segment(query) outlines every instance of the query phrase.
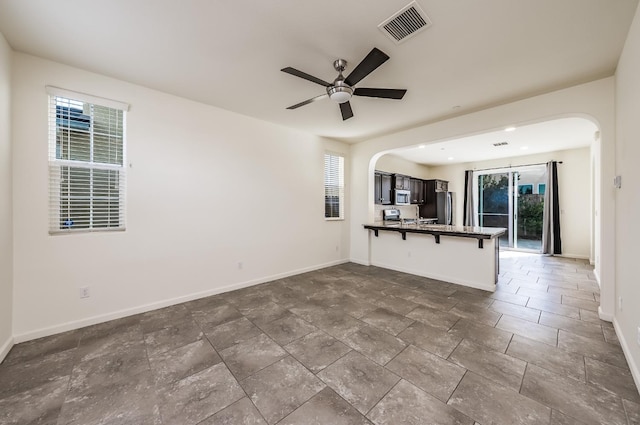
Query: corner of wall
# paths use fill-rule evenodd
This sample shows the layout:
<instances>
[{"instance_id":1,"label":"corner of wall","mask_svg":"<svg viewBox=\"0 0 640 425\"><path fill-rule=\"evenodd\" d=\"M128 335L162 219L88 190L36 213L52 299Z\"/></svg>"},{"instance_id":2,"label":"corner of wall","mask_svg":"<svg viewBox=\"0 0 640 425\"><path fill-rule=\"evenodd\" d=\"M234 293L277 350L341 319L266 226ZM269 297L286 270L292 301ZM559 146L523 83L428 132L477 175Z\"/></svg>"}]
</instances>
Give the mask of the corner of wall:
<instances>
[{"instance_id":1,"label":"corner of wall","mask_svg":"<svg viewBox=\"0 0 640 425\"><path fill-rule=\"evenodd\" d=\"M611 313L615 329L637 387L640 387L640 343L638 343L638 330L640 326L640 309L634 308L640 301L640 288L637 283L637 242L640 235L640 230L636 224L640 210L635 183L640 179L640 170L637 165L637 159L640 154L640 146L637 142L640 137L640 122L637 118L637 112L640 106L640 6L638 6L617 65L615 77L615 143L611 144L609 149L612 165L605 181L613 204L611 245L603 248L600 259L604 259L607 247L612 256L611 273L615 287L611 297ZM612 184L613 178L618 175L622 177L622 187L614 188ZM604 284L608 281L603 269L601 276Z\"/></svg>"},{"instance_id":2,"label":"corner of wall","mask_svg":"<svg viewBox=\"0 0 640 425\"><path fill-rule=\"evenodd\" d=\"M14 343L13 334L13 204L12 154L11 113L11 85L12 49L0 32L0 362L5 358Z\"/></svg>"},{"instance_id":3,"label":"corner of wall","mask_svg":"<svg viewBox=\"0 0 640 425\"><path fill-rule=\"evenodd\" d=\"M0 364L4 360L13 346L15 342L14 343L14 339L11 335L0 347Z\"/></svg>"}]
</instances>

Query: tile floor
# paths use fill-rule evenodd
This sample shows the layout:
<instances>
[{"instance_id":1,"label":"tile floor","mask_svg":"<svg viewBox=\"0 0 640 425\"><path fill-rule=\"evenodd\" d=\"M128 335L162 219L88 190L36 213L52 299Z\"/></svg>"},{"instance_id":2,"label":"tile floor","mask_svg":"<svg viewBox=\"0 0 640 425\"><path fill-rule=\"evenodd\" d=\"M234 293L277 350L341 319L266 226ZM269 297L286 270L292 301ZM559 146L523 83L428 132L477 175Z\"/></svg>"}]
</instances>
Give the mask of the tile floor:
<instances>
[{"instance_id":1,"label":"tile floor","mask_svg":"<svg viewBox=\"0 0 640 425\"><path fill-rule=\"evenodd\" d=\"M590 266L582 261L505 252L498 288L495 294L373 267L345 264L17 345L0 366L0 424L204 424L395 424L556 424L640 424L640 397L611 324L597 319L598 291Z\"/></svg>"}]
</instances>

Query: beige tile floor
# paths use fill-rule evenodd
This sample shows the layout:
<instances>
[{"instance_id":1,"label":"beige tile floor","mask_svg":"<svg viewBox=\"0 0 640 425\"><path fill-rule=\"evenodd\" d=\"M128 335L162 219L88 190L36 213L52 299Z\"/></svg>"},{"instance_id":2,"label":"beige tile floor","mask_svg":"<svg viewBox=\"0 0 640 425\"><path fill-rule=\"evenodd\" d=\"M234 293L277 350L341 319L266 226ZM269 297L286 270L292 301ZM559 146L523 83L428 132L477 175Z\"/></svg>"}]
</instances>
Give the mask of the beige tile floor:
<instances>
[{"instance_id":1,"label":"beige tile floor","mask_svg":"<svg viewBox=\"0 0 640 425\"><path fill-rule=\"evenodd\" d=\"M17 345L0 366L0 424L373 424L508 424L640 424L640 398L612 325L597 318L598 289L590 266L585 261L502 252L500 280L495 294L374 267L345 264Z\"/></svg>"}]
</instances>

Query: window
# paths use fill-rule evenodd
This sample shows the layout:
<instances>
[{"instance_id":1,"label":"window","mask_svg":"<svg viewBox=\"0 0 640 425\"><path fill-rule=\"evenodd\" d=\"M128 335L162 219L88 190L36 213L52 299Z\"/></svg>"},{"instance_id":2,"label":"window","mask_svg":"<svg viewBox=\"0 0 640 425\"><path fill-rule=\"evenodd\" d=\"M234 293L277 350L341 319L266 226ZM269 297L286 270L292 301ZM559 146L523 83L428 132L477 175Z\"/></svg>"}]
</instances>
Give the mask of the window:
<instances>
[{"instance_id":1,"label":"window","mask_svg":"<svg viewBox=\"0 0 640 425\"><path fill-rule=\"evenodd\" d=\"M518 193L521 195L525 195L532 194L533 192L533 186L530 184L524 184L518 186Z\"/></svg>"},{"instance_id":2,"label":"window","mask_svg":"<svg viewBox=\"0 0 640 425\"><path fill-rule=\"evenodd\" d=\"M344 219L344 157L339 155L326 153L324 157L324 168L325 178L324 182L325 190L325 219Z\"/></svg>"},{"instance_id":3,"label":"window","mask_svg":"<svg viewBox=\"0 0 640 425\"><path fill-rule=\"evenodd\" d=\"M49 232L54 233L78 231L124 230L125 172L125 112L129 105L50 87L46 87L49 94L49 175L50 183Z\"/></svg>"},{"instance_id":4,"label":"window","mask_svg":"<svg viewBox=\"0 0 640 425\"><path fill-rule=\"evenodd\" d=\"M544 195L546 190L546 184L542 183L539 183L538 186L538 194L540 195Z\"/></svg>"}]
</instances>

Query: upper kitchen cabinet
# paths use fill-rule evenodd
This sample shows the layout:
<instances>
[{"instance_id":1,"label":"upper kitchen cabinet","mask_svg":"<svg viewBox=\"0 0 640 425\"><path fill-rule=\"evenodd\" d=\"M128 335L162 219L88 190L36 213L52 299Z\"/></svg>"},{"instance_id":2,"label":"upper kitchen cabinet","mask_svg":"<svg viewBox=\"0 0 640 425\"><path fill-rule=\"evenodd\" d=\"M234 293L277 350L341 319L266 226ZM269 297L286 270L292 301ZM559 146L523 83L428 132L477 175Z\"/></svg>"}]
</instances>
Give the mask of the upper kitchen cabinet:
<instances>
[{"instance_id":1,"label":"upper kitchen cabinet","mask_svg":"<svg viewBox=\"0 0 640 425\"><path fill-rule=\"evenodd\" d=\"M412 179L408 176L399 174L394 174L394 188L398 190L411 190L411 185L410 180Z\"/></svg>"},{"instance_id":2,"label":"upper kitchen cabinet","mask_svg":"<svg viewBox=\"0 0 640 425\"><path fill-rule=\"evenodd\" d=\"M411 204L421 204L425 203L425 184L423 180L415 178L410 178Z\"/></svg>"},{"instance_id":3,"label":"upper kitchen cabinet","mask_svg":"<svg viewBox=\"0 0 640 425\"><path fill-rule=\"evenodd\" d=\"M375 177L374 184L374 196L375 204L388 205L392 205L392 174L384 173L376 171L374 177Z\"/></svg>"},{"instance_id":4,"label":"upper kitchen cabinet","mask_svg":"<svg viewBox=\"0 0 640 425\"><path fill-rule=\"evenodd\" d=\"M426 180L425 182L426 186L425 190L429 193L430 192L448 192L448 181L441 180L437 179L434 179L430 180Z\"/></svg>"}]
</instances>

